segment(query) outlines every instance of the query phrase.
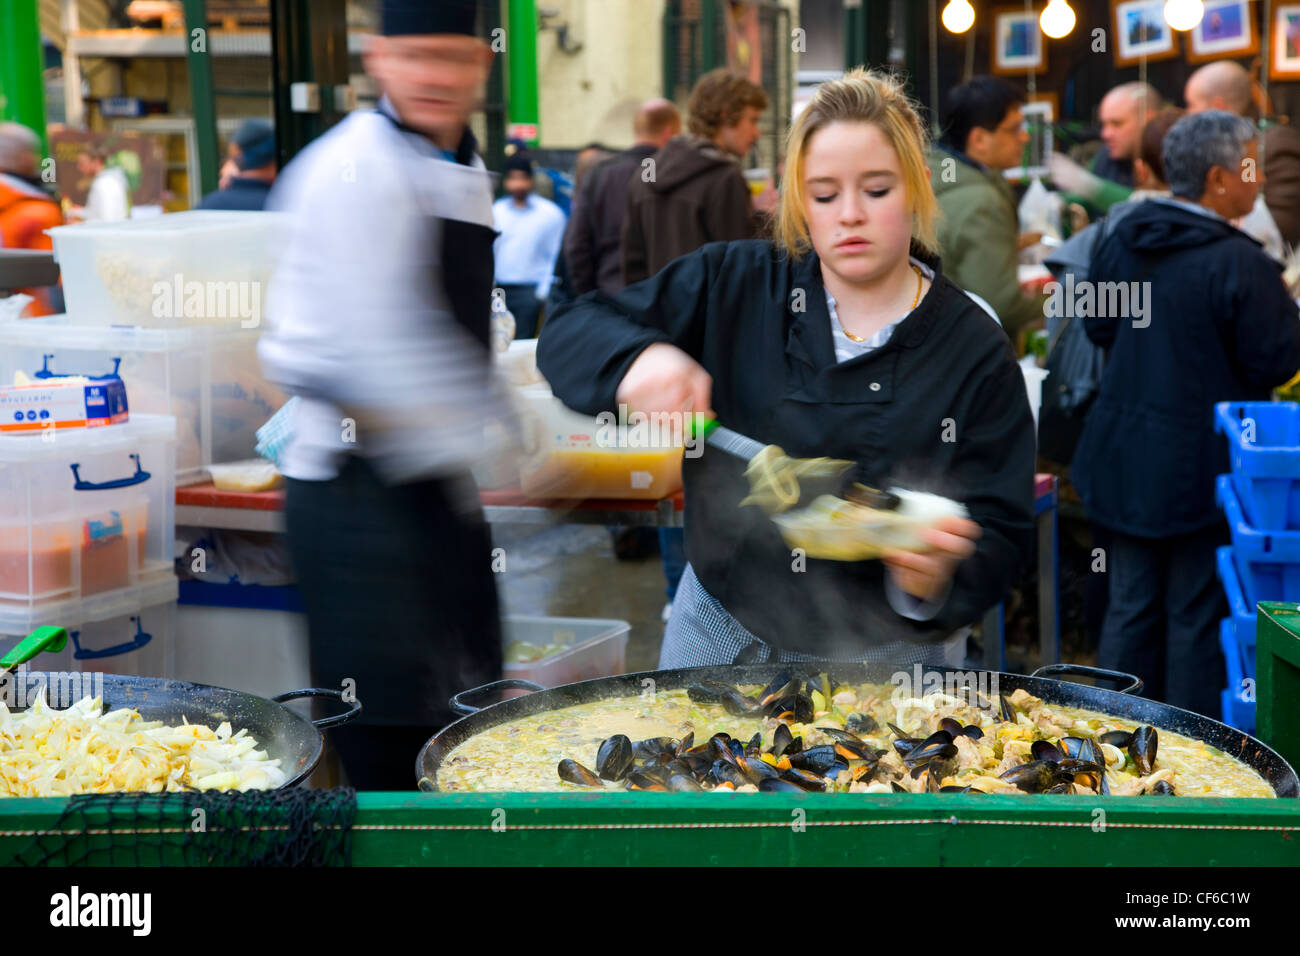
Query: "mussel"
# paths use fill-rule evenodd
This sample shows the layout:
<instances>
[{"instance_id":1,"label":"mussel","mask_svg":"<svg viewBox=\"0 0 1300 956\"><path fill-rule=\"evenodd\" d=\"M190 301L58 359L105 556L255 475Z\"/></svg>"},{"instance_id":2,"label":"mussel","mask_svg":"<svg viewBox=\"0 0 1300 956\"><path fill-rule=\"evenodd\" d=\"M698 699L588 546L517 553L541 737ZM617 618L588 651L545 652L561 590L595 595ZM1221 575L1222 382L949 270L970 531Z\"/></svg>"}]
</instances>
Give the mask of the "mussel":
<instances>
[{"instance_id":1,"label":"mussel","mask_svg":"<svg viewBox=\"0 0 1300 956\"><path fill-rule=\"evenodd\" d=\"M602 742L598 751L596 769L599 776L607 780L615 781L622 780L632 767L634 760L632 743L626 735L619 734L611 737ZM669 759L671 759L671 751L669 751Z\"/></svg>"},{"instance_id":2,"label":"mussel","mask_svg":"<svg viewBox=\"0 0 1300 956\"><path fill-rule=\"evenodd\" d=\"M1009 703L1005 695L998 694L1000 716L1001 720L1005 722L1016 723L1016 713L1013 707Z\"/></svg>"},{"instance_id":3,"label":"mussel","mask_svg":"<svg viewBox=\"0 0 1300 956\"><path fill-rule=\"evenodd\" d=\"M691 776L684 774L674 774L668 778L666 785L666 789L671 792L693 792L702 791L703 787Z\"/></svg>"},{"instance_id":4,"label":"mussel","mask_svg":"<svg viewBox=\"0 0 1300 956\"><path fill-rule=\"evenodd\" d=\"M773 744L769 752L775 757L779 758L789 749L794 739L788 725L781 723L777 727L773 735Z\"/></svg>"},{"instance_id":5,"label":"mussel","mask_svg":"<svg viewBox=\"0 0 1300 956\"><path fill-rule=\"evenodd\" d=\"M793 755L788 755L792 768L808 771L815 774L822 775L827 774L839 759L833 747L829 746L821 746L808 749Z\"/></svg>"},{"instance_id":6,"label":"mussel","mask_svg":"<svg viewBox=\"0 0 1300 956\"><path fill-rule=\"evenodd\" d=\"M744 745L744 752L745 756L756 757L761 754L761 750L762 742L760 733L755 733L751 739Z\"/></svg>"},{"instance_id":7,"label":"mussel","mask_svg":"<svg viewBox=\"0 0 1300 956\"><path fill-rule=\"evenodd\" d=\"M1143 776L1153 772L1157 754L1158 736L1156 731L1152 726L1144 725L1134 729L1131 741L1128 746L1128 752L1132 757L1137 768Z\"/></svg>"},{"instance_id":8,"label":"mussel","mask_svg":"<svg viewBox=\"0 0 1300 956\"><path fill-rule=\"evenodd\" d=\"M659 737L637 741L632 744L632 751L634 759L640 761L653 761L662 753L675 753L679 746L678 741L668 737Z\"/></svg>"},{"instance_id":9,"label":"mussel","mask_svg":"<svg viewBox=\"0 0 1300 956\"><path fill-rule=\"evenodd\" d=\"M792 768L781 773L779 779L792 783L802 790L810 792L821 792L826 790L826 783L821 775L796 768Z\"/></svg>"},{"instance_id":10,"label":"mussel","mask_svg":"<svg viewBox=\"0 0 1300 956\"><path fill-rule=\"evenodd\" d=\"M641 771L635 771L628 776L626 786L628 790L655 791L661 792L667 790L666 781Z\"/></svg>"},{"instance_id":11,"label":"mussel","mask_svg":"<svg viewBox=\"0 0 1300 956\"><path fill-rule=\"evenodd\" d=\"M730 691L735 692L736 688L730 685L711 680L702 680L687 687L688 698L695 703L714 704L722 702L724 695Z\"/></svg>"},{"instance_id":12,"label":"mussel","mask_svg":"<svg viewBox=\"0 0 1300 956\"><path fill-rule=\"evenodd\" d=\"M594 773L574 760L566 758L560 761L557 768L558 774L561 780L581 786L596 787L603 787L604 785L600 778Z\"/></svg>"},{"instance_id":13,"label":"mussel","mask_svg":"<svg viewBox=\"0 0 1300 956\"><path fill-rule=\"evenodd\" d=\"M1132 732L1120 730L1113 730L1101 734L1097 739L1102 743L1108 744L1122 750L1126 749L1132 741L1133 736Z\"/></svg>"},{"instance_id":14,"label":"mussel","mask_svg":"<svg viewBox=\"0 0 1300 956\"><path fill-rule=\"evenodd\" d=\"M878 723L872 716L855 712L848 715L845 723L846 729L853 733L862 734L867 734L875 732L878 728Z\"/></svg>"},{"instance_id":15,"label":"mussel","mask_svg":"<svg viewBox=\"0 0 1300 956\"><path fill-rule=\"evenodd\" d=\"M813 720L815 715L812 700L801 692L774 699L762 709L765 715L780 719L804 724L809 723Z\"/></svg>"},{"instance_id":16,"label":"mussel","mask_svg":"<svg viewBox=\"0 0 1300 956\"><path fill-rule=\"evenodd\" d=\"M1035 760L1014 767L1001 774L999 779L1004 780L1029 793L1043 793L1060 782L1058 778L1058 765L1049 761Z\"/></svg>"},{"instance_id":17,"label":"mussel","mask_svg":"<svg viewBox=\"0 0 1300 956\"><path fill-rule=\"evenodd\" d=\"M1035 760L1046 760L1058 763L1065 759L1065 754L1048 740L1036 740L1031 745L1031 754Z\"/></svg>"},{"instance_id":18,"label":"mussel","mask_svg":"<svg viewBox=\"0 0 1300 956\"><path fill-rule=\"evenodd\" d=\"M757 695L758 702L764 707L771 702L783 696L792 695L798 691L799 687L798 681L793 679L789 672L784 671L779 674L764 688Z\"/></svg>"},{"instance_id":19,"label":"mussel","mask_svg":"<svg viewBox=\"0 0 1300 956\"><path fill-rule=\"evenodd\" d=\"M758 785L760 792L770 793L771 792L780 792L801 793L806 792L803 787L782 778L769 778L764 780Z\"/></svg>"},{"instance_id":20,"label":"mussel","mask_svg":"<svg viewBox=\"0 0 1300 956\"><path fill-rule=\"evenodd\" d=\"M722 705L728 714L739 717L752 715L762 710L762 705L752 698L748 697L735 688L729 688L722 696Z\"/></svg>"},{"instance_id":21,"label":"mussel","mask_svg":"<svg viewBox=\"0 0 1300 956\"><path fill-rule=\"evenodd\" d=\"M933 760L945 760L956 756L958 752L957 747L952 743L953 737L946 730L938 730L909 750L903 757L904 764L910 769L927 763Z\"/></svg>"},{"instance_id":22,"label":"mussel","mask_svg":"<svg viewBox=\"0 0 1300 956\"><path fill-rule=\"evenodd\" d=\"M1167 780L1162 779L1158 781L1144 792L1149 795L1174 796L1176 793L1174 786Z\"/></svg>"}]
</instances>

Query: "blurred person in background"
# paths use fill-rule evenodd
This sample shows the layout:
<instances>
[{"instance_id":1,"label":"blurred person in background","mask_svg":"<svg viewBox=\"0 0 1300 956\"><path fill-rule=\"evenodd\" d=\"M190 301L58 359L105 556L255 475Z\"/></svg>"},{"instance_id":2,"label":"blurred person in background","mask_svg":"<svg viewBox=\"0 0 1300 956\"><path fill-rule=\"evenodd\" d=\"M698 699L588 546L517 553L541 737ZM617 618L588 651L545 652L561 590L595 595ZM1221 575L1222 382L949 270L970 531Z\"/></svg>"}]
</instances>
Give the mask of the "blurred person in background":
<instances>
[{"instance_id":1,"label":"blurred person in background","mask_svg":"<svg viewBox=\"0 0 1300 956\"><path fill-rule=\"evenodd\" d=\"M74 217L86 222L103 222L123 220L130 216L129 183L126 172L117 165L107 165L108 152L105 146L95 146L80 153L77 160L77 171L84 177L92 177L85 205L74 211Z\"/></svg>"},{"instance_id":2,"label":"blurred person in background","mask_svg":"<svg viewBox=\"0 0 1300 956\"><path fill-rule=\"evenodd\" d=\"M1115 203L1127 199L1137 184L1135 166L1140 150L1140 137L1149 120L1163 108L1162 96L1149 83L1129 82L1113 88L1103 98L1098 110L1103 146L1087 171L1064 155L1054 153L1049 162L1051 177L1058 188L1087 202L1095 212L1106 213Z\"/></svg>"},{"instance_id":3,"label":"blurred person in background","mask_svg":"<svg viewBox=\"0 0 1300 956\"><path fill-rule=\"evenodd\" d=\"M58 199L50 193L39 177L41 138L33 131L20 123L0 123L0 249L52 250L52 239L44 230L63 224L63 217ZM23 312L24 317L47 315L53 311L50 288L30 289L14 290L32 296L34 300Z\"/></svg>"},{"instance_id":4,"label":"blurred person in background","mask_svg":"<svg viewBox=\"0 0 1300 956\"><path fill-rule=\"evenodd\" d=\"M280 469L286 474L286 521L291 558L308 615L314 679L319 686L336 687L351 678L364 709L358 723L329 731L352 785L362 789L411 790L413 760L426 739L455 717L446 704L451 694L501 677L502 638L488 533L470 468L484 456L484 428L507 418L505 396L494 381L489 350L492 283L492 184L467 125L488 76L492 52L475 34L475 0L384 0L381 35L367 39L365 67L384 93L376 110L357 110L305 149L280 175L269 207L287 212L289 234L270 292L275 322L258 347L268 378L302 398Z\"/></svg>"},{"instance_id":5,"label":"blurred person in background","mask_svg":"<svg viewBox=\"0 0 1300 956\"><path fill-rule=\"evenodd\" d=\"M575 187L573 212L564 238L564 254L568 266L571 291L576 297L596 289L612 293L622 290L621 237L630 182L646 168L642 164L681 132L681 116L671 101L662 98L646 101L636 112L633 122L635 145L600 163Z\"/></svg>"},{"instance_id":6,"label":"blurred person in background","mask_svg":"<svg viewBox=\"0 0 1300 956\"><path fill-rule=\"evenodd\" d=\"M218 190L205 196L197 208L207 210L260 211L264 208L277 172L275 135L273 123L265 119L253 118L242 123L230 144L228 161L234 163L235 171L220 186Z\"/></svg>"},{"instance_id":7,"label":"blurred person in background","mask_svg":"<svg viewBox=\"0 0 1300 956\"><path fill-rule=\"evenodd\" d=\"M766 221L754 207L752 195L738 163L749 154L760 136L760 120L769 100L764 90L753 82L720 68L705 74L695 84L688 102L688 134L671 137L629 181L621 238L622 282L630 286L657 273L672 261L710 242L756 238L762 233ZM662 616L667 621L686 563L684 530L664 527L657 532L668 597Z\"/></svg>"},{"instance_id":8,"label":"blurred person in background","mask_svg":"<svg viewBox=\"0 0 1300 956\"><path fill-rule=\"evenodd\" d=\"M1090 518L1112 532L1105 565L1110 594L1098 654L1099 666L1141 676L1146 695L1203 714L1217 714L1225 669L1216 636L1226 603L1215 573L1215 550L1228 536L1214 498L1215 477L1229 470L1225 442L1214 434L1214 404L1226 401L1268 401L1272 388L1289 380L1300 367L1300 315L1281 278L1279 266L1230 221L1251 210L1260 185L1241 176L1242 160L1257 160L1258 138L1252 123L1225 111L1209 111L1181 118L1164 137L1163 164L1172 196L1141 202L1112 229L1091 258L1092 283L1122 283L1129 295L1083 317L1088 336L1106 351L1105 369L1075 457L1071 475Z\"/></svg>"},{"instance_id":9,"label":"blurred person in background","mask_svg":"<svg viewBox=\"0 0 1300 956\"><path fill-rule=\"evenodd\" d=\"M769 99L761 87L722 68L704 74L694 86L688 104L688 134L673 137L651 157L651 166L631 180L622 235L623 283L636 283L658 272L669 262L709 242L753 238L760 234L763 223L756 215L751 194L738 162L749 154L760 136L760 121Z\"/></svg>"},{"instance_id":10,"label":"blurred person in background","mask_svg":"<svg viewBox=\"0 0 1300 956\"><path fill-rule=\"evenodd\" d=\"M597 142L593 141L579 150L575 158L573 185L570 195L570 208L574 210L578 194L591 172L614 154L614 151ZM572 287L567 256L563 244L556 259L550 289L544 304L545 314L552 314L576 295ZM571 225L573 218L571 214L567 221ZM566 225L566 235L570 227Z\"/></svg>"},{"instance_id":11,"label":"blurred person in background","mask_svg":"<svg viewBox=\"0 0 1300 956\"><path fill-rule=\"evenodd\" d=\"M518 152L505 161L502 185L507 195L497 200L492 206L493 220L499 234L494 245L496 285L504 291L505 305L514 316L517 339L534 338L537 334L542 305L549 292L562 242L566 223L564 213L550 200L533 194L534 170L531 158L524 152Z\"/></svg>"},{"instance_id":12,"label":"blurred person in background","mask_svg":"<svg viewBox=\"0 0 1300 956\"><path fill-rule=\"evenodd\" d=\"M1039 303L1020 293L1018 277L1018 253L1022 245L1017 204L1002 171L1019 165L1028 139L1021 109L1024 98L1009 82L993 76L978 76L948 92L943 136L929 154L930 179L942 213L937 236L947 276L963 289L971 291L991 305L1012 342L1017 344L1021 329L1043 317Z\"/></svg>"},{"instance_id":13,"label":"blurred person in background","mask_svg":"<svg viewBox=\"0 0 1300 956\"><path fill-rule=\"evenodd\" d=\"M1250 211L1234 224L1261 243L1276 260L1283 261L1286 246L1300 246L1300 131L1288 125L1271 123L1262 131L1257 167L1253 169L1254 179L1263 187ZM1189 114L1213 109L1228 111L1257 124L1260 116L1249 74L1236 62L1225 60L1203 66L1189 77L1184 92Z\"/></svg>"}]
</instances>

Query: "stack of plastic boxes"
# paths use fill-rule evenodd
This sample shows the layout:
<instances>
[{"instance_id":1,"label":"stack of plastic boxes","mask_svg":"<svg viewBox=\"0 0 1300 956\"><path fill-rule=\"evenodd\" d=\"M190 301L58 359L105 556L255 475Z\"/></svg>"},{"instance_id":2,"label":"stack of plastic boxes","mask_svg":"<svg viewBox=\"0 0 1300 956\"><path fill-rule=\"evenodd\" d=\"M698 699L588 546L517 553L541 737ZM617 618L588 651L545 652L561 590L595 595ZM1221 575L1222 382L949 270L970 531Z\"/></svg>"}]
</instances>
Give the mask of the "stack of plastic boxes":
<instances>
[{"instance_id":1,"label":"stack of plastic boxes","mask_svg":"<svg viewBox=\"0 0 1300 956\"><path fill-rule=\"evenodd\" d=\"M1289 403L1220 403L1216 408L1216 426L1228 439L1231 473L1217 478L1216 495L1231 530L1232 546L1219 549L1217 557L1218 570L1229 604L1230 616L1221 623L1220 640L1227 664L1228 686L1223 692L1223 721L1246 731L1255 730L1254 679L1256 675L1255 646L1257 604L1262 601L1300 602L1300 405Z\"/></svg>"},{"instance_id":2,"label":"stack of plastic boxes","mask_svg":"<svg viewBox=\"0 0 1300 956\"><path fill-rule=\"evenodd\" d=\"M52 230L68 314L43 319L0 322L0 381L11 383L19 371L29 377L120 375L126 386L130 417L127 424L0 437L0 651L37 627L51 623L69 628L72 639L63 653L34 660L33 669L96 671L160 677L174 676L177 584L173 569L176 485L204 480L207 465L254 457L255 432L284 400L262 379L255 353L274 256L277 217L271 214L189 212L147 220L76 225Z\"/></svg>"}]
</instances>

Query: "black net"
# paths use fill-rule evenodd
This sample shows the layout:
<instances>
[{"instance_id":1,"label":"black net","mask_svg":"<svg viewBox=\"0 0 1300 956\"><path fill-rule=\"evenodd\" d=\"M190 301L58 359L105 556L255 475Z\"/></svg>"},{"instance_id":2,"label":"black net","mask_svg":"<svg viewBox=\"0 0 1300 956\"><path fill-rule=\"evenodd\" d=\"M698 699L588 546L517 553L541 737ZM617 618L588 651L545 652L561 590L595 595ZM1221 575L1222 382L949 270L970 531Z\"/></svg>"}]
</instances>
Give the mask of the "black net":
<instances>
[{"instance_id":1,"label":"black net","mask_svg":"<svg viewBox=\"0 0 1300 956\"><path fill-rule=\"evenodd\" d=\"M55 824L34 834L33 842L8 862L12 865L39 866L342 866L350 864L351 830L356 811L356 792L349 788L327 790L294 788L273 791L227 792L200 791L162 794L121 793L72 797Z\"/></svg>"}]
</instances>

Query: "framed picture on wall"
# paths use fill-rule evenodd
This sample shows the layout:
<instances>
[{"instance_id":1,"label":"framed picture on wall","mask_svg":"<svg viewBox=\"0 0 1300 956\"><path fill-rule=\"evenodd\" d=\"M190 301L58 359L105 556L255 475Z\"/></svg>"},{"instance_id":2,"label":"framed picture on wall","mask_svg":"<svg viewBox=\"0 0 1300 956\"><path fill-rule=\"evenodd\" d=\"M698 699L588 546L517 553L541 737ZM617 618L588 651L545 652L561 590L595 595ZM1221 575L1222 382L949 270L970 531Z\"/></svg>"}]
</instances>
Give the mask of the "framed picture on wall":
<instances>
[{"instance_id":1,"label":"framed picture on wall","mask_svg":"<svg viewBox=\"0 0 1300 956\"><path fill-rule=\"evenodd\" d=\"M1259 53L1259 37L1250 0L1206 0L1202 21L1189 32L1189 49L1187 57L1189 62L1198 63L1226 57L1240 57Z\"/></svg>"},{"instance_id":2,"label":"framed picture on wall","mask_svg":"<svg viewBox=\"0 0 1300 956\"><path fill-rule=\"evenodd\" d=\"M1164 0L1112 0L1115 62L1118 67L1136 66L1143 58L1148 61L1176 57L1179 53L1178 40L1173 30L1166 22L1163 15Z\"/></svg>"},{"instance_id":3,"label":"framed picture on wall","mask_svg":"<svg viewBox=\"0 0 1300 956\"><path fill-rule=\"evenodd\" d=\"M1270 70L1270 78L1277 80L1293 80L1300 79L1300 3L1277 4L1273 9L1273 21L1271 33Z\"/></svg>"},{"instance_id":4,"label":"framed picture on wall","mask_svg":"<svg viewBox=\"0 0 1300 956\"><path fill-rule=\"evenodd\" d=\"M993 10L993 56L992 71L996 74L1008 75L1040 72L1046 70L1046 59L1045 38L1039 27L1038 20L1040 13L1036 11L1027 11L1022 7L1000 7Z\"/></svg>"}]
</instances>

